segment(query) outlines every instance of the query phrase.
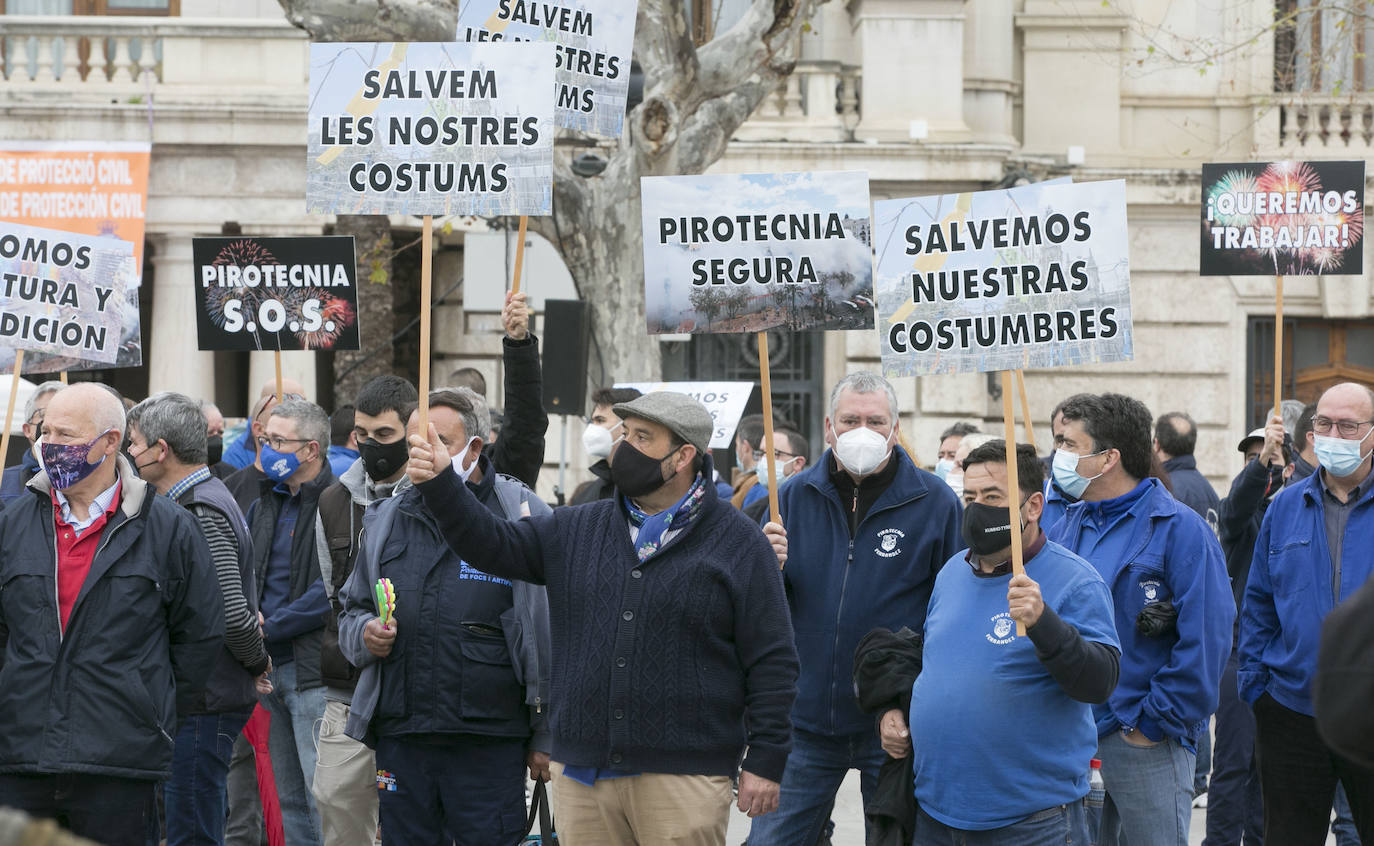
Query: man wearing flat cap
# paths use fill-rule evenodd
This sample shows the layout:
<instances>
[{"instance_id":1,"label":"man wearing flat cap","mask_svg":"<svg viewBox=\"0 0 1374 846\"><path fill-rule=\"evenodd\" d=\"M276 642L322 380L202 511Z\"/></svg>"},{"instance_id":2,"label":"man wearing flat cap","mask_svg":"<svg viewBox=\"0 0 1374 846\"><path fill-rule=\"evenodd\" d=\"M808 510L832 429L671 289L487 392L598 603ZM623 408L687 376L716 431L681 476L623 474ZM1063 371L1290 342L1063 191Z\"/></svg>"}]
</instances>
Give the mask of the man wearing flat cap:
<instances>
[{"instance_id":1,"label":"man wearing flat cap","mask_svg":"<svg viewBox=\"0 0 1374 846\"><path fill-rule=\"evenodd\" d=\"M493 575L547 585L552 636L550 729L559 841L569 846L625 846L667 843L724 846L733 776L740 772L738 807L752 817L774 811L791 740L790 714L799 670L776 552L758 528L716 495L707 447L714 423L705 408L684 394L657 391L613 408L624 423L623 442L610 463L615 497L508 523L482 507L452 469L435 428L412 438L408 475L432 511L449 546L468 564Z\"/></svg>"}]
</instances>

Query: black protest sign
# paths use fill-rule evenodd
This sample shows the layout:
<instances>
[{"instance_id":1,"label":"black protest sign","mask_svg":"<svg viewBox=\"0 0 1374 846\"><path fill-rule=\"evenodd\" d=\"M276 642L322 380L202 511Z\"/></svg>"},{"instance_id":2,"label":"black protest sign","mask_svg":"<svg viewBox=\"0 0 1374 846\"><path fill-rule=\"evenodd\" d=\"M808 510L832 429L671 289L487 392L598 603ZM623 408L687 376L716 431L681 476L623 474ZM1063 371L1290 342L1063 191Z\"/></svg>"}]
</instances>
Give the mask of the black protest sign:
<instances>
[{"instance_id":1,"label":"black protest sign","mask_svg":"<svg viewBox=\"0 0 1374 846\"><path fill-rule=\"evenodd\" d=\"M1269 162L1203 164L1202 173L1202 203L1200 275L1362 275L1364 187L1364 163L1360 161L1279 161Z\"/></svg>"},{"instance_id":2,"label":"black protest sign","mask_svg":"<svg viewBox=\"0 0 1374 846\"><path fill-rule=\"evenodd\" d=\"M199 349L218 351L295 350L355 350L359 348L356 272L352 237L326 237L264 238L249 237L193 239L193 246Z\"/></svg>"}]
</instances>

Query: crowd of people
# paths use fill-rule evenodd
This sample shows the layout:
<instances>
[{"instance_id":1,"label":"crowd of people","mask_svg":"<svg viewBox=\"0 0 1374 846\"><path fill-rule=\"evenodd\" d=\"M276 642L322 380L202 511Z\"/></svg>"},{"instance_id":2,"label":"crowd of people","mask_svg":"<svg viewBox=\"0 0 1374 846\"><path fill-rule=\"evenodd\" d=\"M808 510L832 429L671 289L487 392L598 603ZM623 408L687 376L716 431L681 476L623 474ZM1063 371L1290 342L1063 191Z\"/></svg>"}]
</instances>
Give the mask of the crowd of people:
<instances>
[{"instance_id":1,"label":"crowd of people","mask_svg":"<svg viewBox=\"0 0 1374 846\"><path fill-rule=\"evenodd\" d=\"M400 376L378 376L328 414L293 383L263 385L241 436L226 444L220 410L181 393L159 393L131 406L99 383L41 383L22 412L29 449L0 485L0 802L110 846L257 843L277 819L289 845L514 844L527 833L527 782L550 780L560 841L571 846L723 845L731 806L752 817L749 846L820 846L829 842L833 804L847 774L858 770L869 844L1187 844L1193 807L1206 797L1207 844L1324 844L1333 813L1374 844L1374 729L1368 711L1372 668L1349 643L1368 645L1374 601L1374 390L1337 384L1287 424L1278 416L1238 441L1245 464L1221 500L1194 461L1199 427L1185 411L1154 417L1140 401L1115 393L1071 395L1053 409L1050 457L960 424L944 432L923 463L902 432L897 394L882 376L859 371L832 386L818 457L798 427L779 419L770 462L760 416L745 417L736 431L733 476L719 472L708 447L715 421L685 394L598 388L583 438L592 477L560 508L532 493L545 457L539 350L521 294L503 310L503 414L497 424L479 373L458 371L424 399ZM1012 572L1012 520L1017 520L1024 570ZM1087 801L1095 768L1105 789L1100 805ZM769 514L769 481L777 492L781 522Z\"/></svg>"}]
</instances>

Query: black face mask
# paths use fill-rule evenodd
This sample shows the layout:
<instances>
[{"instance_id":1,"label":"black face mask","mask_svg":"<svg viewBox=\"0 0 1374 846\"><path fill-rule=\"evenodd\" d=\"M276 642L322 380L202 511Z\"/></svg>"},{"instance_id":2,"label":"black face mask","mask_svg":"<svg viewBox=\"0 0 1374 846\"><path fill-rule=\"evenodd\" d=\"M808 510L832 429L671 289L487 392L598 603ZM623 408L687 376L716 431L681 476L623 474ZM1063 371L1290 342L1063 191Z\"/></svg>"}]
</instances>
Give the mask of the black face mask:
<instances>
[{"instance_id":1,"label":"black face mask","mask_svg":"<svg viewBox=\"0 0 1374 846\"><path fill-rule=\"evenodd\" d=\"M964 506L962 535L970 550L978 555L987 556L1009 548L1011 544L1010 509L1006 507L997 507L979 503L969 503Z\"/></svg>"},{"instance_id":2,"label":"black face mask","mask_svg":"<svg viewBox=\"0 0 1374 846\"><path fill-rule=\"evenodd\" d=\"M662 458L656 459L648 456L626 443L622 443L613 455L611 463L611 479L616 488L623 494L632 498L641 497L662 487L668 480L663 477L662 462L675 453L677 448Z\"/></svg>"},{"instance_id":3,"label":"black face mask","mask_svg":"<svg viewBox=\"0 0 1374 846\"><path fill-rule=\"evenodd\" d=\"M382 444L371 438L359 440L358 447L365 473L376 483L389 478L398 472L405 464L408 458L408 447L406 438L402 438L392 443Z\"/></svg>"},{"instance_id":4,"label":"black face mask","mask_svg":"<svg viewBox=\"0 0 1374 846\"><path fill-rule=\"evenodd\" d=\"M207 437L207 465L213 466L221 461L223 452L223 441L222 436Z\"/></svg>"}]
</instances>

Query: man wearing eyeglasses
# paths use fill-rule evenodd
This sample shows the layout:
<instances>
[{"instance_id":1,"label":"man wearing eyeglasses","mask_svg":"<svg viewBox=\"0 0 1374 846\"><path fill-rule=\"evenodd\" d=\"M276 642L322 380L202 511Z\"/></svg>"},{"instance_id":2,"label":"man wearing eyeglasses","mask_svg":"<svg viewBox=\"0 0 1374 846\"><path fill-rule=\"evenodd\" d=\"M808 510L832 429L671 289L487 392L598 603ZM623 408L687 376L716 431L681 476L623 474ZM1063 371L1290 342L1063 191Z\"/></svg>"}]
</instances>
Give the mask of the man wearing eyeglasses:
<instances>
[{"instance_id":1,"label":"man wearing eyeglasses","mask_svg":"<svg viewBox=\"0 0 1374 846\"><path fill-rule=\"evenodd\" d=\"M1374 843L1374 772L1333 752L1317 734L1311 691L1323 619L1370 578L1374 568L1374 485L1370 456L1374 451L1374 392L1360 384L1342 383L1327 390L1319 400L1309 437L1320 467L1309 478L1279 493L1267 510L1259 534L1245 592L1240 628L1238 681L1241 697L1254 706L1266 842L1299 845L1324 843L1337 782L1344 785L1362 841Z\"/></svg>"},{"instance_id":2,"label":"man wearing eyeglasses","mask_svg":"<svg viewBox=\"0 0 1374 846\"><path fill-rule=\"evenodd\" d=\"M286 398L272 410L264 428L259 460L264 477L259 497L248 512L263 631L274 669L271 679L274 691L261 700L272 716L269 745L287 842L296 846L317 846L321 843L320 824L309 788L314 776L318 726L325 708L320 659L325 617L332 610L321 576L314 529L320 493L334 481L325 451L331 434L329 418L319 406L299 398Z\"/></svg>"},{"instance_id":3,"label":"man wearing eyeglasses","mask_svg":"<svg viewBox=\"0 0 1374 846\"><path fill-rule=\"evenodd\" d=\"M64 386L60 381L49 381L38 385L25 403L23 430L31 448L26 450L19 464L5 468L0 483L0 507L6 506L13 500L23 495L27 482L42 468L32 446L38 439L46 408L52 396Z\"/></svg>"}]
</instances>

